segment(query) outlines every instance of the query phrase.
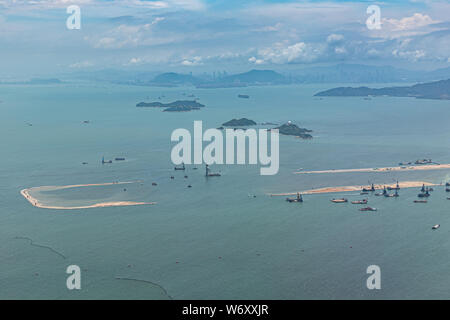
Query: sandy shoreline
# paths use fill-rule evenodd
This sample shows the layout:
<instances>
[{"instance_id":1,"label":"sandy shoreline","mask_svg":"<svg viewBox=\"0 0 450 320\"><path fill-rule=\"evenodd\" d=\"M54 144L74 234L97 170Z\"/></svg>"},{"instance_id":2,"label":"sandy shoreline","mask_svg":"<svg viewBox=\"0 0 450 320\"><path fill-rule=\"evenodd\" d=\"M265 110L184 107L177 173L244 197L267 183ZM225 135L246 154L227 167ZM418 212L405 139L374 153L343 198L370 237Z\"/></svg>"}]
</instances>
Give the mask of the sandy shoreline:
<instances>
[{"instance_id":1,"label":"sandy shoreline","mask_svg":"<svg viewBox=\"0 0 450 320\"><path fill-rule=\"evenodd\" d=\"M309 171L297 171L293 174L309 174L332 173L339 173L362 172L379 172L402 171L414 171L429 170L450 169L450 164L432 164L428 165L422 165L389 167L377 168L371 168L349 169L331 169L327 170Z\"/></svg>"},{"instance_id":2,"label":"sandy shoreline","mask_svg":"<svg viewBox=\"0 0 450 320\"><path fill-rule=\"evenodd\" d=\"M317 194L330 193L349 192L353 192L357 191L358 192L362 191L362 188L369 188L372 186L365 185L363 186L345 186L329 187L314 189L303 191L290 192L286 193L270 194L270 196L287 196L296 195L297 193L306 194ZM405 188L422 187L422 185L429 186L436 186L437 184L421 181L404 181L399 183L400 188ZM380 184L374 185L375 189L380 190L385 187L395 187L396 183L392 184Z\"/></svg>"},{"instance_id":3,"label":"sandy shoreline","mask_svg":"<svg viewBox=\"0 0 450 320\"><path fill-rule=\"evenodd\" d=\"M72 206L68 207L60 206L53 206L45 205L41 203L35 198L30 195L30 191L34 189L42 189L59 190L71 188L87 187L92 186L105 186L119 184L127 184L136 183L132 181L133 182L114 182L110 183L88 184L84 184L61 186L44 186L28 188L24 189L20 191L21 195L31 204L36 207L48 209L67 210L83 209L94 208L107 207L126 206L149 205L157 204L154 202L141 202L125 201L103 202L90 205L82 206Z\"/></svg>"}]
</instances>

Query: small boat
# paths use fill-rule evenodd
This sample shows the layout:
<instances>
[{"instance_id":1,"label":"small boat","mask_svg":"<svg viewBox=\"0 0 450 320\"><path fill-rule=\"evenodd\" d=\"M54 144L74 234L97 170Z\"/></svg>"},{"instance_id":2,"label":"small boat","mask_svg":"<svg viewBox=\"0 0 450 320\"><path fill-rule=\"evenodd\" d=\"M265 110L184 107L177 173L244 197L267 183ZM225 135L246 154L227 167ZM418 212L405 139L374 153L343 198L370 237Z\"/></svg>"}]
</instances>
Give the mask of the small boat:
<instances>
[{"instance_id":1,"label":"small boat","mask_svg":"<svg viewBox=\"0 0 450 320\"><path fill-rule=\"evenodd\" d=\"M418 197L421 198L425 197L429 197L430 196L429 192L428 194L426 193L425 193L418 194Z\"/></svg>"},{"instance_id":2,"label":"small boat","mask_svg":"<svg viewBox=\"0 0 450 320\"><path fill-rule=\"evenodd\" d=\"M190 185L186 186L189 188L192 188L192 186Z\"/></svg>"},{"instance_id":3,"label":"small boat","mask_svg":"<svg viewBox=\"0 0 450 320\"><path fill-rule=\"evenodd\" d=\"M388 185L387 190L400 190L399 184L397 180L397 183L395 187L391 187L389 186Z\"/></svg>"},{"instance_id":4,"label":"small boat","mask_svg":"<svg viewBox=\"0 0 450 320\"><path fill-rule=\"evenodd\" d=\"M445 190L446 192L450 192L450 188L446 188Z\"/></svg>"},{"instance_id":5,"label":"small boat","mask_svg":"<svg viewBox=\"0 0 450 320\"><path fill-rule=\"evenodd\" d=\"M157 186L157 183L154 182L153 181L152 186Z\"/></svg>"},{"instance_id":6,"label":"small boat","mask_svg":"<svg viewBox=\"0 0 450 320\"><path fill-rule=\"evenodd\" d=\"M117 157L116 156L115 161L125 161L125 158L123 157Z\"/></svg>"},{"instance_id":7,"label":"small boat","mask_svg":"<svg viewBox=\"0 0 450 320\"><path fill-rule=\"evenodd\" d=\"M171 176L170 179L174 179L174 176Z\"/></svg>"},{"instance_id":8,"label":"small boat","mask_svg":"<svg viewBox=\"0 0 450 320\"><path fill-rule=\"evenodd\" d=\"M385 193L384 196L389 198L392 197L399 197L398 190L396 189L394 194L391 194Z\"/></svg>"},{"instance_id":9,"label":"small boat","mask_svg":"<svg viewBox=\"0 0 450 320\"><path fill-rule=\"evenodd\" d=\"M370 193L368 192L364 191L359 194L361 195L367 195Z\"/></svg>"},{"instance_id":10,"label":"small boat","mask_svg":"<svg viewBox=\"0 0 450 320\"><path fill-rule=\"evenodd\" d=\"M446 182L445 186L448 187L450 186L450 183L448 182Z\"/></svg>"},{"instance_id":11,"label":"small boat","mask_svg":"<svg viewBox=\"0 0 450 320\"><path fill-rule=\"evenodd\" d=\"M295 198L286 198L286 201L291 203L295 202L299 203L303 202L303 199L301 194L299 193L297 193L297 197Z\"/></svg>"},{"instance_id":12,"label":"small boat","mask_svg":"<svg viewBox=\"0 0 450 320\"><path fill-rule=\"evenodd\" d=\"M440 226L440 224L437 224L433 226L432 229L435 230L439 228Z\"/></svg>"},{"instance_id":13,"label":"small boat","mask_svg":"<svg viewBox=\"0 0 450 320\"><path fill-rule=\"evenodd\" d=\"M375 191L374 183L373 185L372 183L370 188L362 188L362 192L363 192Z\"/></svg>"},{"instance_id":14,"label":"small boat","mask_svg":"<svg viewBox=\"0 0 450 320\"><path fill-rule=\"evenodd\" d=\"M415 203L427 203L427 200L416 200L412 201Z\"/></svg>"},{"instance_id":15,"label":"small boat","mask_svg":"<svg viewBox=\"0 0 450 320\"><path fill-rule=\"evenodd\" d=\"M175 165L174 170L185 170L185 166L183 162L181 165L182 166L176 166Z\"/></svg>"},{"instance_id":16,"label":"small boat","mask_svg":"<svg viewBox=\"0 0 450 320\"><path fill-rule=\"evenodd\" d=\"M363 211L377 211L377 209L372 207L363 207L365 208L361 208L358 210Z\"/></svg>"},{"instance_id":17,"label":"small boat","mask_svg":"<svg viewBox=\"0 0 450 320\"><path fill-rule=\"evenodd\" d=\"M375 193L375 196L382 196L385 194L381 193Z\"/></svg>"},{"instance_id":18,"label":"small boat","mask_svg":"<svg viewBox=\"0 0 450 320\"><path fill-rule=\"evenodd\" d=\"M368 202L368 200L366 199L362 199L364 200L358 200L350 202L353 204L367 204Z\"/></svg>"},{"instance_id":19,"label":"small boat","mask_svg":"<svg viewBox=\"0 0 450 320\"><path fill-rule=\"evenodd\" d=\"M334 199L330 200L331 202L336 203L346 203L349 201L345 198L342 198L338 199Z\"/></svg>"},{"instance_id":20,"label":"small boat","mask_svg":"<svg viewBox=\"0 0 450 320\"><path fill-rule=\"evenodd\" d=\"M102 164L111 164L112 162L112 160L105 160L103 156L102 160Z\"/></svg>"}]
</instances>

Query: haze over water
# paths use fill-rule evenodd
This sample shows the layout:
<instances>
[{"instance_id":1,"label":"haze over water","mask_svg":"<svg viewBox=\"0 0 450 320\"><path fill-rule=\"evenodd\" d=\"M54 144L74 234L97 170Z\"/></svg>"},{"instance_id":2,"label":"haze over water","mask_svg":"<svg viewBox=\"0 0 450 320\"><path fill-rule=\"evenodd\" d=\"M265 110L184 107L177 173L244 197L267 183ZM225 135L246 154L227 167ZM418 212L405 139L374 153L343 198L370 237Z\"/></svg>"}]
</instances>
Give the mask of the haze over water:
<instances>
[{"instance_id":1,"label":"haze over water","mask_svg":"<svg viewBox=\"0 0 450 320\"><path fill-rule=\"evenodd\" d=\"M328 186L340 186L415 180L439 183L449 180L449 170L415 172L357 173L294 175L294 171L396 166L399 162L427 158L439 163L450 163L449 101L380 97L367 100L360 98L314 98L314 93L343 84L252 87L233 89L156 88L108 85L65 84L52 86L0 86L1 133L0 200L2 207L0 218L0 298L79 299L93 298L122 299L135 298L152 299L314 299L449 298L450 273L448 267L450 219L444 187L436 187L427 204L414 204L418 188L401 190L399 199L369 196L369 205L378 208L377 212L360 212L357 205L331 203L332 194L308 195L303 204L289 204L281 197L268 197L267 193L293 192ZM187 166L186 172L175 172L170 159L170 133L177 128L193 129L193 120L202 120L205 128L218 128L224 121L243 117L262 122L284 123L290 120L302 127L314 130L312 141L280 135L280 170L276 176L259 176L259 166L215 165L211 168L223 175L218 178L204 178L204 166ZM127 187L89 188L44 195L73 203L81 200L116 199L157 202L154 206L115 207L65 211L34 208L20 195L19 190L30 187L101 183L115 181L140 181ZM206 107L199 111L171 113L152 108L135 108L139 101L155 101L163 95L162 103L186 98L183 93L195 95ZM67 291L65 268L72 263L82 268L82 291ZM366 290L366 268L373 264L381 266L382 290ZM124 156L127 161L101 165L102 155L106 160ZM366 198L356 193L345 195L352 200ZM238 99L237 94L249 94L251 99ZM432 231L431 226L440 223L440 230ZM47 248L34 245L48 246L63 256Z\"/></svg>"}]
</instances>

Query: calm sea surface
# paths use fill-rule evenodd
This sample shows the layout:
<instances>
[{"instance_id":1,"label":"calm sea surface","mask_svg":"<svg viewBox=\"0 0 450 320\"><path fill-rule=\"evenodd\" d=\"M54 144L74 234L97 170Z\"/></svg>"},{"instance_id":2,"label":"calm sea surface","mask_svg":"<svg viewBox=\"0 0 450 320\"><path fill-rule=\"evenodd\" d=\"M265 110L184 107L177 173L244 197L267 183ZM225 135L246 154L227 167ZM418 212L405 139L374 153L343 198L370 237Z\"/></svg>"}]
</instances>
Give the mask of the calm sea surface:
<instances>
[{"instance_id":1,"label":"calm sea surface","mask_svg":"<svg viewBox=\"0 0 450 320\"><path fill-rule=\"evenodd\" d=\"M450 102L407 98L380 97L369 100L358 98L313 98L315 92L340 85L255 87L234 89L153 88L127 86L66 84L55 86L0 86L0 244L0 299L129 299L353 299L450 298L450 271L448 267L450 248L450 205L443 187L436 187L427 204L413 204L419 189L402 189L398 199L369 196L369 205L379 208L377 212L359 212L356 205L330 203L331 194L305 196L303 204L289 204L281 197L268 197L266 193L291 192L320 187L393 182L397 180L421 180L436 183L450 180L450 170L425 171L412 173L351 173L308 175L293 175L297 169L316 170L393 166L402 161L430 158L439 163L450 163ZM174 172L170 157L172 131L177 128L193 129L193 120L203 120L204 129L219 127L224 121L244 116L258 122L283 123L290 120L313 131L314 139L308 141L286 136L280 136L280 170L276 176L259 176L259 166L215 165L212 170L222 172L221 178L204 178L204 166L188 166L186 172ZM159 202L153 206L118 207L63 211L34 208L19 194L21 189L39 186L101 183L115 181L140 181L128 186L92 187L41 193L41 197L53 203L74 205L87 202L125 200ZM134 107L139 101L171 101L186 98L193 93L207 108L187 113L166 113L159 109ZM65 269L73 263L82 268L82 291L67 291ZM382 290L367 290L368 265L380 265ZM125 157L127 161L101 165L102 155L106 158ZM361 199L361 195L345 193L350 200ZM249 94L251 99L238 99L237 94ZM440 229L432 231L431 226L440 223Z\"/></svg>"}]
</instances>

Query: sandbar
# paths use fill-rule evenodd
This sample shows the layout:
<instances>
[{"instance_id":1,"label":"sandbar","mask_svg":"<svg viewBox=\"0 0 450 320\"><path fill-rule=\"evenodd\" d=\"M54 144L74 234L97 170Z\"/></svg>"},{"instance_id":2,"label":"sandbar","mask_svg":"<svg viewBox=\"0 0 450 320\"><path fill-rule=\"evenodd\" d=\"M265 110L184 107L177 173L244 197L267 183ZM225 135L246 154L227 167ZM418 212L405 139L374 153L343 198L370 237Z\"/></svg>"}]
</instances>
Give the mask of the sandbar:
<instances>
[{"instance_id":1,"label":"sandbar","mask_svg":"<svg viewBox=\"0 0 450 320\"><path fill-rule=\"evenodd\" d=\"M75 188L95 186L106 186L120 184L127 184L136 183L136 181L130 181L128 182L115 182L92 184L84 184L61 186L44 186L28 188L21 190L20 192L23 197L35 207L48 209L67 210L83 209L105 207L127 206L148 205L152 205L157 203L155 202L144 202L124 201L102 202L84 206L52 206L43 204L37 199L30 195L30 191L34 189L59 190L71 188Z\"/></svg>"},{"instance_id":2,"label":"sandbar","mask_svg":"<svg viewBox=\"0 0 450 320\"><path fill-rule=\"evenodd\" d=\"M297 193L306 194L315 194L330 193L349 192L353 192L357 191L358 192L362 191L362 188L369 188L372 186L345 186L327 187L302 191L289 192L287 193L270 194L270 196L287 196L296 195ZM406 181L402 182L399 182L399 187L403 188L422 187L423 185L428 186L436 186L437 184L421 181ZM375 189L379 190L384 188L385 186L392 188L396 186L396 183L392 184L380 184L374 185Z\"/></svg>"}]
</instances>

